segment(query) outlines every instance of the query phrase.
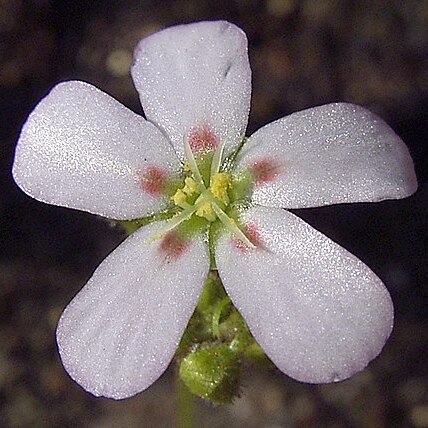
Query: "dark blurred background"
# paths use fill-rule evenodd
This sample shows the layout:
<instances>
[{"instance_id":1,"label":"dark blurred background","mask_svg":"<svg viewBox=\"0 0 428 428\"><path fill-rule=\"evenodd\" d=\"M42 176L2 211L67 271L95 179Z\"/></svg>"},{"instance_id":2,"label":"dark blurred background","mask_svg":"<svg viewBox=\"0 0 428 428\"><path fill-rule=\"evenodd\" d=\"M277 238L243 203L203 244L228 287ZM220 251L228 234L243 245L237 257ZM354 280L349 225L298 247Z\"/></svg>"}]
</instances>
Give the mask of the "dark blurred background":
<instances>
[{"instance_id":1,"label":"dark blurred background","mask_svg":"<svg viewBox=\"0 0 428 428\"><path fill-rule=\"evenodd\" d=\"M249 39L249 52L253 73L253 96L248 135L266 123L297 110L334 101L347 101L361 104L383 117L406 142L414 159L420 184L418 192L409 199L371 204L344 205L297 211L298 215L361 258L384 280L393 298L396 311L396 326L382 354L363 372L340 384L317 386L300 384L275 371L257 370L245 373L241 397L232 406L216 407L198 402L198 427L428 427L427 195L428 75L428 2L415 0L400 1L354 0L296 0L60 1L0 0L0 306L0 427L166 427L175 425L175 388L173 367L147 391L129 400L117 402L92 397L71 381L63 370L56 351L54 330L60 313L106 255L125 237L122 232L107 222L90 214L45 205L29 198L16 187L10 173L14 149L22 124L37 102L59 81L79 78L98 86L138 113L142 112L129 73L133 48L139 39L166 26L200 20L227 19L244 29Z\"/></svg>"}]
</instances>

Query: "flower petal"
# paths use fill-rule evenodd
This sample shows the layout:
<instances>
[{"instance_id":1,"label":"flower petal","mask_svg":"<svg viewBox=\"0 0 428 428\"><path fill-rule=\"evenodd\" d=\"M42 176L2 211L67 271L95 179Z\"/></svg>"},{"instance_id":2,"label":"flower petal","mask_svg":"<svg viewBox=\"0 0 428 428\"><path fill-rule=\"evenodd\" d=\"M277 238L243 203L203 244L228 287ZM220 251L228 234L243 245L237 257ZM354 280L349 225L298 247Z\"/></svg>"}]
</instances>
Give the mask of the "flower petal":
<instances>
[{"instance_id":1,"label":"flower petal","mask_svg":"<svg viewBox=\"0 0 428 428\"><path fill-rule=\"evenodd\" d=\"M183 157L183 138L189 138L200 144L210 146L221 141L227 141L226 152L233 150L244 136L248 118L251 92L251 73L247 52L247 40L245 34L236 26L224 21L217 21L175 26L154 34L140 41L135 51L135 62L131 71L146 117L164 130L171 140L177 152Z\"/></svg>"},{"instance_id":2,"label":"flower petal","mask_svg":"<svg viewBox=\"0 0 428 428\"><path fill-rule=\"evenodd\" d=\"M209 257L207 247L201 236L188 241L170 235L161 240L152 240L163 223L154 223L140 229L132 235L104 260L87 284L66 308L59 322L57 333L58 346L63 364L70 376L86 390L97 396L103 396L118 399L129 397L147 388L162 374L169 364L194 309L209 269Z\"/></svg>"},{"instance_id":3,"label":"flower petal","mask_svg":"<svg viewBox=\"0 0 428 428\"><path fill-rule=\"evenodd\" d=\"M338 203L367 202L406 197L416 190L417 184L412 161L407 148L402 141L386 123L366 109L352 104L341 103L325 105L298 112L278 120L262 128L251 136L240 154L237 171L249 170L254 173L256 182L251 199L257 204L289 208L304 208Z\"/></svg>"},{"instance_id":4,"label":"flower petal","mask_svg":"<svg viewBox=\"0 0 428 428\"><path fill-rule=\"evenodd\" d=\"M291 213L277 208L256 207L243 214L243 220L253 241L258 243L258 249L249 249L225 233L220 239L216 251L216 261L220 276L229 295L246 320L253 335L274 363L284 372L297 380L312 383L326 383L345 379L362 369L379 354L391 332L393 321L393 308L389 294L379 278L357 258Z\"/></svg>"},{"instance_id":5,"label":"flower petal","mask_svg":"<svg viewBox=\"0 0 428 428\"><path fill-rule=\"evenodd\" d=\"M162 193L148 190L144 181L152 169L158 172L159 180L155 184L177 171L180 164L170 144L156 127L123 106L113 98L91 85L76 80L59 84L38 104L25 123L17 145L13 173L16 183L29 195L43 202L79 209L114 219L130 219L140 217L158 211L168 200Z\"/></svg>"}]
</instances>

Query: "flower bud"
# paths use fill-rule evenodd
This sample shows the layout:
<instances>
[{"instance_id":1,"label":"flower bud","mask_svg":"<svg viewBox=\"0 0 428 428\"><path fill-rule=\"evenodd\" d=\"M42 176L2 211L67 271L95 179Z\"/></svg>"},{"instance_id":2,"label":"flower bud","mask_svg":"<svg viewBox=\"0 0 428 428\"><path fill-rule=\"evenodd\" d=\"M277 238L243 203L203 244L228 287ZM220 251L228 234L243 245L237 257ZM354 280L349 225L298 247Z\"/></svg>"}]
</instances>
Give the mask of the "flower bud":
<instances>
[{"instance_id":1,"label":"flower bud","mask_svg":"<svg viewBox=\"0 0 428 428\"><path fill-rule=\"evenodd\" d=\"M233 398L238 395L239 389L239 382L240 362L239 353L232 351L227 345L223 344L203 349L199 349L190 353L183 358L180 365L179 373L182 380L190 390L194 394L211 402L224 404L232 402Z\"/></svg>"}]
</instances>

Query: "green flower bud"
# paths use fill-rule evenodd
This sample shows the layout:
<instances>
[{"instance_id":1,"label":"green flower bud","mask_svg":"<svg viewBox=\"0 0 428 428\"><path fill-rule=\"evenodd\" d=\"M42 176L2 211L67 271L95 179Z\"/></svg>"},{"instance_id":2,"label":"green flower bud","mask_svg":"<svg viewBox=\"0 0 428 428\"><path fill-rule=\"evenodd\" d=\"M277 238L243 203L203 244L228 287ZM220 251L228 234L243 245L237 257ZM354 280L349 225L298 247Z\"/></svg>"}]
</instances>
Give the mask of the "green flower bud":
<instances>
[{"instance_id":1,"label":"green flower bud","mask_svg":"<svg viewBox=\"0 0 428 428\"><path fill-rule=\"evenodd\" d=\"M226 345L222 344L203 349L199 349L186 355L181 362L179 371L180 377L193 394L205 399L214 403L226 404L232 402L233 398L237 396L239 391L239 384L238 380L239 376L241 362L238 354L234 352Z\"/></svg>"}]
</instances>

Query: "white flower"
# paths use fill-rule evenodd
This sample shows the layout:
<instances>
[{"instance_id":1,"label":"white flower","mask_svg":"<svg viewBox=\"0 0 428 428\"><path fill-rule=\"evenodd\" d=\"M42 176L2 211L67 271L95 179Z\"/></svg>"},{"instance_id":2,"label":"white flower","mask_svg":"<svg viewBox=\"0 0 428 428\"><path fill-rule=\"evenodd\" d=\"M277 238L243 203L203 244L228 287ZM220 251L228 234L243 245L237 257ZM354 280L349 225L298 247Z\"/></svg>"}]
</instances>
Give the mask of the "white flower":
<instances>
[{"instance_id":1,"label":"white flower","mask_svg":"<svg viewBox=\"0 0 428 428\"><path fill-rule=\"evenodd\" d=\"M393 308L389 294L379 278L358 259L284 208L304 208L340 203L376 201L405 197L417 190L412 161L402 140L380 119L361 107L342 103L326 105L299 112L269 124L243 141L250 105L251 78L245 33L228 22L204 22L170 28L143 39L136 49L132 74L147 120L131 112L109 96L87 83L72 81L59 84L38 105L25 123L17 146L13 174L18 185L30 196L51 204L84 210L113 219L135 219L168 209L171 218L141 227L108 256L65 310L58 325L57 340L63 364L72 378L94 395L119 399L134 395L150 386L167 368L194 309L210 268L210 250L226 290L268 356L283 372L300 381L318 383L342 380L363 369L381 350L393 327ZM231 156L245 140L236 157Z\"/></svg>"}]
</instances>

